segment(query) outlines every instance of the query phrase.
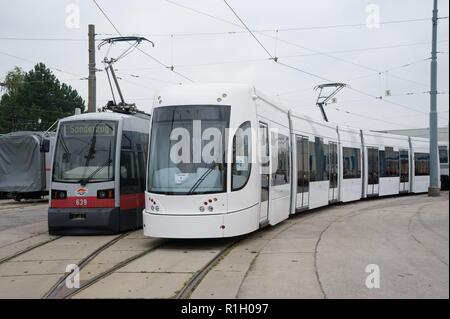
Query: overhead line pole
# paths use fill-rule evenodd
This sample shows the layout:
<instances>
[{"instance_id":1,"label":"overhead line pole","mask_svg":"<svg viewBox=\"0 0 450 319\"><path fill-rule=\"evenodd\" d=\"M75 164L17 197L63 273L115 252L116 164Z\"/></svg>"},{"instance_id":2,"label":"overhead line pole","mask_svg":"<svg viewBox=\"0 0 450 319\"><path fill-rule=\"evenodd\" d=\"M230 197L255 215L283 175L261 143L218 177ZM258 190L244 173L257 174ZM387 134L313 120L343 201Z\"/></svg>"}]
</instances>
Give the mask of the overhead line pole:
<instances>
[{"instance_id":1,"label":"overhead line pole","mask_svg":"<svg viewBox=\"0 0 450 319\"><path fill-rule=\"evenodd\" d=\"M434 0L433 16L432 21L432 41L431 64L431 78L430 101L430 184L428 190L428 196L440 196L439 179L439 174L438 139L437 128L438 124L437 109L437 35L438 13L438 1Z\"/></svg>"},{"instance_id":2,"label":"overhead line pole","mask_svg":"<svg viewBox=\"0 0 450 319\"><path fill-rule=\"evenodd\" d=\"M88 87L88 112L96 112L96 79L95 48L95 25L89 23L88 28L88 39L89 63L88 68L89 66Z\"/></svg>"}]
</instances>

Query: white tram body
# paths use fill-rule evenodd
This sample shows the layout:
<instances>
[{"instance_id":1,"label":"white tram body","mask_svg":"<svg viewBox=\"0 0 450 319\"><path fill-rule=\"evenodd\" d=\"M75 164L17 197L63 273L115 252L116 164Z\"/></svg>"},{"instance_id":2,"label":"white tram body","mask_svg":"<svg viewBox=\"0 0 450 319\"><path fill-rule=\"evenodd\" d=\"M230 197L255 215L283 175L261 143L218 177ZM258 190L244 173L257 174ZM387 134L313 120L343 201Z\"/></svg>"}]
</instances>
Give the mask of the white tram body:
<instances>
[{"instance_id":1,"label":"white tram body","mask_svg":"<svg viewBox=\"0 0 450 319\"><path fill-rule=\"evenodd\" d=\"M165 238L208 238L237 236L251 232L267 225L274 225L288 218L291 214L340 202L349 202L369 197L426 192L429 184L429 146L427 140L341 127L321 123L304 116L299 116L266 97L251 86L239 84L194 84L166 88L155 97L151 121L147 185L143 215L144 235ZM210 144L216 137L212 131L220 131L223 147L223 162L218 157L211 163L203 162L199 155L208 154ZM181 150L179 143L188 138L190 150ZM251 134L242 135L246 128L251 128Z\"/></svg>"},{"instance_id":2,"label":"white tram body","mask_svg":"<svg viewBox=\"0 0 450 319\"><path fill-rule=\"evenodd\" d=\"M135 115L110 112L97 112L71 116L60 120L58 125L56 146L53 155L53 161L50 197L48 213L48 225L50 234L66 235L109 234L142 227L142 210L144 206L145 177L148 140L148 127L151 119L147 114Z\"/></svg>"}]
</instances>

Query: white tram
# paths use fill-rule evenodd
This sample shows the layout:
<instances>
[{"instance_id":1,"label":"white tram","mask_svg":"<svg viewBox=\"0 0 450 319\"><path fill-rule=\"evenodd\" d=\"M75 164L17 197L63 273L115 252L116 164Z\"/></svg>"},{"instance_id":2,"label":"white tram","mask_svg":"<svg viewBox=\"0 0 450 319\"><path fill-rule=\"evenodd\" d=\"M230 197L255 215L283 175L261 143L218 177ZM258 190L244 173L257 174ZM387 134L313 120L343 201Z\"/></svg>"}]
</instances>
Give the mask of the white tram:
<instances>
[{"instance_id":1,"label":"white tram","mask_svg":"<svg viewBox=\"0 0 450 319\"><path fill-rule=\"evenodd\" d=\"M166 88L155 98L151 125L145 208L143 212L144 234L148 236L168 238L206 238L235 236L251 232L267 225L274 225L286 219L291 214L339 202L349 202L369 197L426 192L429 184L429 147L428 140L339 127L317 122L309 118L297 115L272 101L250 86L235 84L195 84Z\"/></svg>"},{"instance_id":2,"label":"white tram","mask_svg":"<svg viewBox=\"0 0 450 319\"><path fill-rule=\"evenodd\" d=\"M59 121L57 132L57 140L53 158L53 162L51 186L51 195L48 212L48 221L49 233L62 235L101 234L109 234L142 227L142 210L144 206L144 200L146 161L148 152L148 128L150 121L149 115L143 113L125 114L114 112L101 112L97 113L87 113L68 117Z\"/></svg>"}]
</instances>

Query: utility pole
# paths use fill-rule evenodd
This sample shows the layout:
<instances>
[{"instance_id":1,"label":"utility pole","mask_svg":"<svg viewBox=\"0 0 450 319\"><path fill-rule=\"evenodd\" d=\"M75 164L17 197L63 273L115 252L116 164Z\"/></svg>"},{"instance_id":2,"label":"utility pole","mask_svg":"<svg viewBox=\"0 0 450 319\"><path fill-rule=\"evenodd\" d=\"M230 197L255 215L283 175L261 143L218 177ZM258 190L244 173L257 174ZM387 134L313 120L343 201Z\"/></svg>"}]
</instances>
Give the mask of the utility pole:
<instances>
[{"instance_id":1,"label":"utility pole","mask_svg":"<svg viewBox=\"0 0 450 319\"><path fill-rule=\"evenodd\" d=\"M96 112L96 78L95 71L96 73L95 56L95 25L89 23L88 28L88 35L89 43L88 48L89 54L89 63L88 68L89 66L88 89L88 112Z\"/></svg>"},{"instance_id":2,"label":"utility pole","mask_svg":"<svg viewBox=\"0 0 450 319\"><path fill-rule=\"evenodd\" d=\"M432 41L431 64L431 79L430 102L430 184L428 190L428 196L440 196L438 169L439 167L438 148L438 137L437 126L438 122L437 115L437 35L438 13L438 1L434 0L433 16L432 21Z\"/></svg>"}]
</instances>

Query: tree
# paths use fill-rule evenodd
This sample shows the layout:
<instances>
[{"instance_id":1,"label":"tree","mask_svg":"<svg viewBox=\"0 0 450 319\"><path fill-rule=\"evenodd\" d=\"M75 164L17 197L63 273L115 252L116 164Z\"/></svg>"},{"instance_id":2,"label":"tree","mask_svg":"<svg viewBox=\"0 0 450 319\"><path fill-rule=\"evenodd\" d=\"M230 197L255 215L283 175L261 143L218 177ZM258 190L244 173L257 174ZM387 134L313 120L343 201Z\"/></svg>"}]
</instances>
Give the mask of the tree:
<instances>
[{"instance_id":1,"label":"tree","mask_svg":"<svg viewBox=\"0 0 450 319\"><path fill-rule=\"evenodd\" d=\"M15 131L45 131L57 120L74 114L76 108L80 108L82 112L85 110L85 102L71 86L60 82L43 63L37 63L30 72L25 72L20 68L16 67L6 74L3 85L5 92L0 99L0 134Z\"/></svg>"}]
</instances>

